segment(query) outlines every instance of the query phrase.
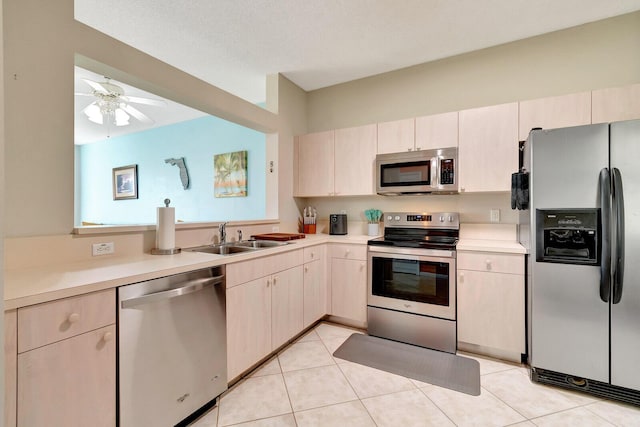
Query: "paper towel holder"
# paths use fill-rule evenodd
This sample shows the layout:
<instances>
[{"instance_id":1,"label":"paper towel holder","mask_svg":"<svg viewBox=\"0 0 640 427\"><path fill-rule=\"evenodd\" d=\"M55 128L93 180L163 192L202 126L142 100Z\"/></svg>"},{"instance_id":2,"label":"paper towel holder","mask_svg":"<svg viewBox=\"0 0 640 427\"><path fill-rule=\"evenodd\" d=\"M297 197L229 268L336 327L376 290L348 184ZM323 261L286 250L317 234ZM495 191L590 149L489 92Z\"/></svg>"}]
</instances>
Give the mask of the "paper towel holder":
<instances>
[{"instance_id":1,"label":"paper towel holder","mask_svg":"<svg viewBox=\"0 0 640 427\"><path fill-rule=\"evenodd\" d=\"M181 252L181 248L162 249L156 248L151 249L151 254L156 255L169 255L176 254ZM168 208L170 203L170 199L169 200L168 198L164 199L165 208L166 206Z\"/></svg>"}]
</instances>

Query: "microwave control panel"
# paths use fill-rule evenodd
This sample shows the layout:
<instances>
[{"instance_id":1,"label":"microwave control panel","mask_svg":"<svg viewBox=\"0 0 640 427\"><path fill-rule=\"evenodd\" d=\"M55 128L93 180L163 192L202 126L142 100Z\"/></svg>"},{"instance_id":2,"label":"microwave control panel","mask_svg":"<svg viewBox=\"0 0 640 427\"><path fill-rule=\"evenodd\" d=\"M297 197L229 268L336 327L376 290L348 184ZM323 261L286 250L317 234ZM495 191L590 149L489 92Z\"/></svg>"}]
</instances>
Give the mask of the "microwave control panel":
<instances>
[{"instance_id":1,"label":"microwave control panel","mask_svg":"<svg viewBox=\"0 0 640 427\"><path fill-rule=\"evenodd\" d=\"M454 167L454 159L440 159L440 184L445 185L450 185L454 184L454 178L455 174Z\"/></svg>"}]
</instances>

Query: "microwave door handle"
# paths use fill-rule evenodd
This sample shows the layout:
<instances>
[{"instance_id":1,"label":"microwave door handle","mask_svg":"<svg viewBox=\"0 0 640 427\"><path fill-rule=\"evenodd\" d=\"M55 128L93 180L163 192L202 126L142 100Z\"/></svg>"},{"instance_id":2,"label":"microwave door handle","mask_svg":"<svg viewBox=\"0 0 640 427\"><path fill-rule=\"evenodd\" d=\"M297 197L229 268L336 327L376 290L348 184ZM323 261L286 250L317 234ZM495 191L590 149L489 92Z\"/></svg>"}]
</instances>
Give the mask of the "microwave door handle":
<instances>
[{"instance_id":1,"label":"microwave door handle","mask_svg":"<svg viewBox=\"0 0 640 427\"><path fill-rule=\"evenodd\" d=\"M431 161L431 166L430 170L431 174L430 181L430 187L434 189L438 189L439 164L438 157L432 157L430 163Z\"/></svg>"}]
</instances>

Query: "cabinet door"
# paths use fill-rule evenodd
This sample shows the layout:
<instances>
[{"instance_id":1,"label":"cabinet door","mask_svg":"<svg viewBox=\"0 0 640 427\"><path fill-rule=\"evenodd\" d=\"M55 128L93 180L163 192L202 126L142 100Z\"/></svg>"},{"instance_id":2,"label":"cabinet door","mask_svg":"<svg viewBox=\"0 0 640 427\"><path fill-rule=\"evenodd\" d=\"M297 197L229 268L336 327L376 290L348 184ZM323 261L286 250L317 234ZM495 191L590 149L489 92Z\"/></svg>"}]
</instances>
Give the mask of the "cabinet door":
<instances>
[{"instance_id":1,"label":"cabinet door","mask_svg":"<svg viewBox=\"0 0 640 427\"><path fill-rule=\"evenodd\" d=\"M518 103L513 103L460 111L459 116L459 148L460 192L470 192L510 191L511 174L517 171L518 167Z\"/></svg>"},{"instance_id":2,"label":"cabinet door","mask_svg":"<svg viewBox=\"0 0 640 427\"><path fill-rule=\"evenodd\" d=\"M462 342L509 351L515 353L525 353L525 328L524 277L521 275L463 270L458 271L458 317L457 321L458 333L458 340Z\"/></svg>"},{"instance_id":3,"label":"cabinet door","mask_svg":"<svg viewBox=\"0 0 640 427\"><path fill-rule=\"evenodd\" d=\"M583 125L591 124L591 92L583 92L574 94L523 101L519 105L519 140L522 141L526 140L531 129L538 127L545 129L550 129Z\"/></svg>"},{"instance_id":4,"label":"cabinet door","mask_svg":"<svg viewBox=\"0 0 640 427\"><path fill-rule=\"evenodd\" d=\"M375 195L374 179L376 148L376 124L352 128L335 130L335 195Z\"/></svg>"},{"instance_id":5,"label":"cabinet door","mask_svg":"<svg viewBox=\"0 0 640 427\"><path fill-rule=\"evenodd\" d=\"M628 86L596 90L592 92L592 123L602 123L636 119L640 119L640 83Z\"/></svg>"},{"instance_id":6,"label":"cabinet door","mask_svg":"<svg viewBox=\"0 0 640 427\"><path fill-rule=\"evenodd\" d=\"M272 283L272 336L271 349L275 350L303 329L303 272L302 265L291 269L274 274L271 279Z\"/></svg>"},{"instance_id":7,"label":"cabinet door","mask_svg":"<svg viewBox=\"0 0 640 427\"><path fill-rule=\"evenodd\" d=\"M4 425L7 427L16 427L17 393L17 310L5 311L4 318L4 362L5 384L5 400Z\"/></svg>"},{"instance_id":8,"label":"cabinet door","mask_svg":"<svg viewBox=\"0 0 640 427\"><path fill-rule=\"evenodd\" d=\"M327 296L326 278L324 264L323 260L318 260L304 264L304 308L303 312L304 320L304 327L307 327L324 316L327 312L326 304Z\"/></svg>"},{"instance_id":9,"label":"cabinet door","mask_svg":"<svg viewBox=\"0 0 640 427\"><path fill-rule=\"evenodd\" d=\"M377 153L380 154L412 151L415 146L414 140L415 134L415 120L413 118L402 120L379 123L377 125Z\"/></svg>"},{"instance_id":10,"label":"cabinet door","mask_svg":"<svg viewBox=\"0 0 640 427\"><path fill-rule=\"evenodd\" d=\"M334 315L362 322L366 322L366 261L337 258L333 258L331 262L331 269L332 313Z\"/></svg>"},{"instance_id":11,"label":"cabinet door","mask_svg":"<svg viewBox=\"0 0 640 427\"><path fill-rule=\"evenodd\" d=\"M297 167L298 175L298 192L297 196L324 196L333 195L334 191L334 131L328 131L311 134L298 136L298 163Z\"/></svg>"},{"instance_id":12,"label":"cabinet door","mask_svg":"<svg viewBox=\"0 0 640 427\"><path fill-rule=\"evenodd\" d=\"M228 380L231 380L250 367L271 352L271 293L270 278L262 278L227 289L226 294L227 326L227 354Z\"/></svg>"},{"instance_id":13,"label":"cabinet door","mask_svg":"<svg viewBox=\"0 0 640 427\"><path fill-rule=\"evenodd\" d=\"M116 355L115 324L22 353L18 355L18 426L28 427L47 426L98 426L113 427L116 423Z\"/></svg>"},{"instance_id":14,"label":"cabinet door","mask_svg":"<svg viewBox=\"0 0 640 427\"><path fill-rule=\"evenodd\" d=\"M458 111L420 117L416 118L415 125L415 150L435 149L453 147L458 147Z\"/></svg>"}]
</instances>

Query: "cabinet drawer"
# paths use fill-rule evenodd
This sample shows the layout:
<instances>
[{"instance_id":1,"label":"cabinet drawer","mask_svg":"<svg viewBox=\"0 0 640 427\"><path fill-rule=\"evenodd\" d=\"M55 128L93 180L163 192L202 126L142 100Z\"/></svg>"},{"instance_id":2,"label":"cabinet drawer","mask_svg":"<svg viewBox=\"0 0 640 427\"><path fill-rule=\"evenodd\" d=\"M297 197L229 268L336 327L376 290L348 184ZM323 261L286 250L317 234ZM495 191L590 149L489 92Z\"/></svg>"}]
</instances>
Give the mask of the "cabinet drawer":
<instances>
[{"instance_id":1,"label":"cabinet drawer","mask_svg":"<svg viewBox=\"0 0 640 427\"><path fill-rule=\"evenodd\" d=\"M304 263L310 262L323 259L325 257L326 245L319 245L317 246L308 247L303 249L303 253Z\"/></svg>"},{"instance_id":2,"label":"cabinet drawer","mask_svg":"<svg viewBox=\"0 0 640 427\"><path fill-rule=\"evenodd\" d=\"M257 258L250 260L226 265L226 287L228 288L260 278L277 272L286 270L303 264L303 249L296 250L279 254Z\"/></svg>"},{"instance_id":3,"label":"cabinet drawer","mask_svg":"<svg viewBox=\"0 0 640 427\"><path fill-rule=\"evenodd\" d=\"M26 351L115 323L116 311L115 300L116 302L115 289L107 290L31 306L18 309L18 354Z\"/></svg>"},{"instance_id":4,"label":"cabinet drawer","mask_svg":"<svg viewBox=\"0 0 640 427\"><path fill-rule=\"evenodd\" d=\"M484 271L500 273L519 274L524 274L524 256L520 254L512 254L481 252L458 252L457 257L457 268L467 270Z\"/></svg>"},{"instance_id":5,"label":"cabinet drawer","mask_svg":"<svg viewBox=\"0 0 640 427\"><path fill-rule=\"evenodd\" d=\"M331 257L334 258L353 259L366 261L367 251L367 246L365 245L335 244L331 246Z\"/></svg>"}]
</instances>

